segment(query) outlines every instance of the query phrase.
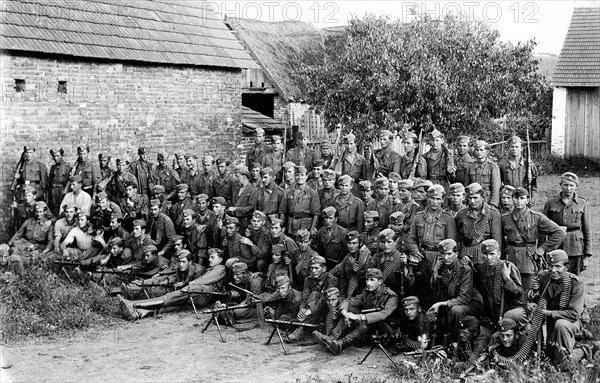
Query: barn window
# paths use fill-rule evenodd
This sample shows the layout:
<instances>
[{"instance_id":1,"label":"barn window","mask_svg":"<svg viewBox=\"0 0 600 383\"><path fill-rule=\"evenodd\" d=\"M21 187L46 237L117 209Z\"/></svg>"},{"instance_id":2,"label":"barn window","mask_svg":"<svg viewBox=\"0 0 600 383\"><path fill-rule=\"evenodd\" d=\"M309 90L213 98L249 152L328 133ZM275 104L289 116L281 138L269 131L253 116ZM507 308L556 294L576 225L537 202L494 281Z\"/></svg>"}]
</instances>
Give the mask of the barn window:
<instances>
[{"instance_id":1,"label":"barn window","mask_svg":"<svg viewBox=\"0 0 600 383\"><path fill-rule=\"evenodd\" d=\"M23 79L15 79L15 88L14 86L15 92L25 92L25 80Z\"/></svg>"},{"instance_id":2,"label":"barn window","mask_svg":"<svg viewBox=\"0 0 600 383\"><path fill-rule=\"evenodd\" d=\"M60 94L67 94L67 81L58 81L58 83L57 92Z\"/></svg>"}]
</instances>

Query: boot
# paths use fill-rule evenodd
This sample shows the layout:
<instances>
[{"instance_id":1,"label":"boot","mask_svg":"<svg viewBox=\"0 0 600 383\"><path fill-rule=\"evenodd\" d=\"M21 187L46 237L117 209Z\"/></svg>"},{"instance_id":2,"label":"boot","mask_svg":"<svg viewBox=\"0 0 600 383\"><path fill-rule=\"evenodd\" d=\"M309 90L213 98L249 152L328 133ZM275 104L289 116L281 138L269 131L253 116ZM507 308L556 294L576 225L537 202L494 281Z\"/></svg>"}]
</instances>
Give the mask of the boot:
<instances>
[{"instance_id":1,"label":"boot","mask_svg":"<svg viewBox=\"0 0 600 383\"><path fill-rule=\"evenodd\" d=\"M131 294L129 289L128 286L124 283L122 283L121 286L121 290L122 294L125 299L129 299L131 298Z\"/></svg>"},{"instance_id":2,"label":"boot","mask_svg":"<svg viewBox=\"0 0 600 383\"><path fill-rule=\"evenodd\" d=\"M333 352L329 344L335 339L322 333L318 331L313 331L313 335L318 342L319 343L324 346L327 351L333 353Z\"/></svg>"},{"instance_id":3,"label":"boot","mask_svg":"<svg viewBox=\"0 0 600 383\"><path fill-rule=\"evenodd\" d=\"M344 349L352 345L356 339L356 335L352 332L351 332L339 340L331 340L325 339L325 342L330 346L331 352L335 355L339 355L342 351Z\"/></svg>"},{"instance_id":4,"label":"boot","mask_svg":"<svg viewBox=\"0 0 600 383\"><path fill-rule=\"evenodd\" d=\"M118 295L118 297L120 301L120 310L125 319L132 321L140 318L131 301L124 299L122 295Z\"/></svg>"},{"instance_id":5,"label":"boot","mask_svg":"<svg viewBox=\"0 0 600 383\"><path fill-rule=\"evenodd\" d=\"M287 335L287 341L293 343L301 341L304 336L305 330L305 328L301 326L302 327L299 327L294 331L290 334Z\"/></svg>"},{"instance_id":6,"label":"boot","mask_svg":"<svg viewBox=\"0 0 600 383\"><path fill-rule=\"evenodd\" d=\"M137 301L132 302L133 306L133 307L137 308L150 309L156 309L160 308L163 304L165 299L161 298L151 298L153 299L149 299Z\"/></svg>"}]
</instances>

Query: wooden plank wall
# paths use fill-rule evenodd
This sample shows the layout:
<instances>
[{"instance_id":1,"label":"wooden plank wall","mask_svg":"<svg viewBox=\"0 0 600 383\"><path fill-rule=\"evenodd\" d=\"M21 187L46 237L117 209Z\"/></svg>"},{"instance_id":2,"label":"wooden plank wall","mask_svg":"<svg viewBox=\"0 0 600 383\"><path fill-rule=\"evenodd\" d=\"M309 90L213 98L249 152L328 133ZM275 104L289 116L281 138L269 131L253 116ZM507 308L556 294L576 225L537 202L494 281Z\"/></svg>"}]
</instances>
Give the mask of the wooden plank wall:
<instances>
[{"instance_id":1,"label":"wooden plank wall","mask_svg":"<svg viewBox=\"0 0 600 383\"><path fill-rule=\"evenodd\" d=\"M595 158L600 158L600 87L591 88L567 88L567 95L566 121L565 136L565 155L582 155Z\"/></svg>"}]
</instances>

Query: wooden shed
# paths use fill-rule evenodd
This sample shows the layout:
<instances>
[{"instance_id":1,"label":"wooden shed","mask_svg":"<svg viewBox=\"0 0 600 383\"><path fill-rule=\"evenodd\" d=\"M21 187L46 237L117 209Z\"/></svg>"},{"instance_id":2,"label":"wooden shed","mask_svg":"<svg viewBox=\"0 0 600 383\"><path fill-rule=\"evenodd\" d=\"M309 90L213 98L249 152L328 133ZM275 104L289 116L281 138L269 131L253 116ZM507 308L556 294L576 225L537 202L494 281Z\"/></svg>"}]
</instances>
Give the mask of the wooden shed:
<instances>
[{"instance_id":1,"label":"wooden shed","mask_svg":"<svg viewBox=\"0 0 600 383\"><path fill-rule=\"evenodd\" d=\"M600 7L582 7L574 9L569 29L562 48L553 76L552 83L554 87L553 98L552 146L552 153L563 156L581 155L594 158L600 158Z\"/></svg>"}]
</instances>

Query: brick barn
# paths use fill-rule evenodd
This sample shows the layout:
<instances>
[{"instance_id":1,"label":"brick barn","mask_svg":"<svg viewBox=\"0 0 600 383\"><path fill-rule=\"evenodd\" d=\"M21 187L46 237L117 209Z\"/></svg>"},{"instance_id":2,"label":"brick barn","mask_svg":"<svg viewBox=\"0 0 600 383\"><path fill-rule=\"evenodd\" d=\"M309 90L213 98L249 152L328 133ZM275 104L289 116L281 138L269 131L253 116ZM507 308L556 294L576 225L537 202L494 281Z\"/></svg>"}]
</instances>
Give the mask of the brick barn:
<instances>
[{"instance_id":1,"label":"brick barn","mask_svg":"<svg viewBox=\"0 0 600 383\"><path fill-rule=\"evenodd\" d=\"M0 240L5 240L10 229L13 170L25 144L37 148L36 159L51 167L50 149L64 148L66 162L74 163L77 145L89 145L94 160L101 151L114 157L136 159L137 147L144 145L150 149L149 159L156 163L156 151L164 148L170 153L181 148L191 153L236 156L242 137L242 70L259 67L223 22L212 12L202 8L207 3L160 0L141 0L130 2L80 0L73 2L19 1L3 2L0 50L2 91L0 156L1 160L0 197Z\"/></svg>"}]
</instances>

